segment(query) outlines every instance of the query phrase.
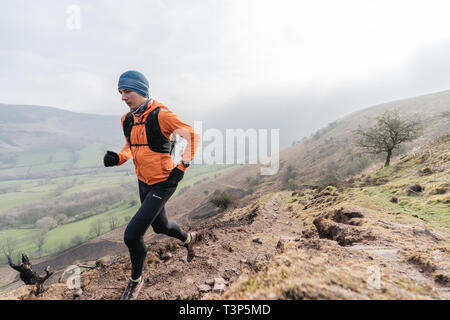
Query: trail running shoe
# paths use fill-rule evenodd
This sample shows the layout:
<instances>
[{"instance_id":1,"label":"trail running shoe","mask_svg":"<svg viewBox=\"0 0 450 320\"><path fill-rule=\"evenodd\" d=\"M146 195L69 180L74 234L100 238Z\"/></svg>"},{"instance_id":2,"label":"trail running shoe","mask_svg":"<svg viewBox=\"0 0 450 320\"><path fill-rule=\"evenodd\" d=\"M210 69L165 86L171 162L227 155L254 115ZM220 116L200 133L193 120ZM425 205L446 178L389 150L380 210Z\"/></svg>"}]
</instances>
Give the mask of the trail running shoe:
<instances>
[{"instance_id":1,"label":"trail running shoe","mask_svg":"<svg viewBox=\"0 0 450 320\"><path fill-rule=\"evenodd\" d=\"M198 235L197 232L193 231L195 232L190 233L191 237L191 240L188 244L184 244L184 245L187 249L187 261L190 263L195 256L195 255L193 247L195 243L198 239Z\"/></svg>"},{"instance_id":2,"label":"trail running shoe","mask_svg":"<svg viewBox=\"0 0 450 320\"><path fill-rule=\"evenodd\" d=\"M133 281L130 279L126 288L121 298L121 300L135 300L137 297L144 283L143 278L141 278L140 282L137 282Z\"/></svg>"}]
</instances>

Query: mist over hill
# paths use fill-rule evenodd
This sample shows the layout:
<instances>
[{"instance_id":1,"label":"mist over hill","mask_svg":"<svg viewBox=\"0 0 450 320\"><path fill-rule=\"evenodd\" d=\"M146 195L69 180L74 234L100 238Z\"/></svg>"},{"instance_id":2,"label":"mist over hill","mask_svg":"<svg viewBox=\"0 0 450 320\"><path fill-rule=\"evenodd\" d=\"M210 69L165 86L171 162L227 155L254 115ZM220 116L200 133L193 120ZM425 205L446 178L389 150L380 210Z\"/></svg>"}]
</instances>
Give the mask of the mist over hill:
<instances>
[{"instance_id":1,"label":"mist over hill","mask_svg":"<svg viewBox=\"0 0 450 320\"><path fill-rule=\"evenodd\" d=\"M31 150L54 149L62 147L74 150L89 144L117 144L118 139L123 139L120 124L120 117L77 113L50 107L38 106L8 105L4 104L0 104L0 149L1 153L26 151Z\"/></svg>"},{"instance_id":2,"label":"mist over hill","mask_svg":"<svg viewBox=\"0 0 450 320\"><path fill-rule=\"evenodd\" d=\"M289 148L283 149L280 153L280 164L281 170L268 180L280 183L286 188L295 188L302 184L323 184L335 182L347 176L357 174L369 166L383 162L386 154L372 155L364 154L354 146L354 132L358 127L367 128L374 125L377 118L387 111L397 111L402 120L410 120L415 119L420 120L423 126L423 132L419 138L401 145L394 152L394 157L427 143L439 136L449 132L450 124L450 90L421 96L395 101L373 106L350 114L329 124L325 127L319 129L309 136L301 138Z\"/></svg>"}]
</instances>

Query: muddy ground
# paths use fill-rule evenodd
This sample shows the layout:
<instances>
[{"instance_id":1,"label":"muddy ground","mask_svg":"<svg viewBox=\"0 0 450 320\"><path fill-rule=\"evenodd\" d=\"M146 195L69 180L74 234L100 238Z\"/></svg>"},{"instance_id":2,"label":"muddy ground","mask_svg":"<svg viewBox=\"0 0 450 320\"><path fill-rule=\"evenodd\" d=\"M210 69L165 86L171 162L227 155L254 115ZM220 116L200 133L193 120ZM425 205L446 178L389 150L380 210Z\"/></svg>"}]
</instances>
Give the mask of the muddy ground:
<instances>
[{"instance_id":1,"label":"muddy ground","mask_svg":"<svg viewBox=\"0 0 450 320\"><path fill-rule=\"evenodd\" d=\"M143 274L145 284L138 299L369 299L450 299L448 235L433 236L432 232L427 232L411 218L410 224L399 224L391 217L382 213L341 203L327 206L312 206L305 210L303 204L283 204L283 198L290 196L291 192L277 192L265 201L261 199L244 207L228 211L192 226L201 235L196 247L196 256L190 264L186 260L186 249L177 241L164 236L147 242L148 252ZM29 288L23 286L1 298L8 299L119 299L127 283L131 268L128 255L117 255L104 260L98 260L92 269L82 268L81 281L81 291L69 290L64 282L51 285L39 298L28 294Z\"/></svg>"}]
</instances>

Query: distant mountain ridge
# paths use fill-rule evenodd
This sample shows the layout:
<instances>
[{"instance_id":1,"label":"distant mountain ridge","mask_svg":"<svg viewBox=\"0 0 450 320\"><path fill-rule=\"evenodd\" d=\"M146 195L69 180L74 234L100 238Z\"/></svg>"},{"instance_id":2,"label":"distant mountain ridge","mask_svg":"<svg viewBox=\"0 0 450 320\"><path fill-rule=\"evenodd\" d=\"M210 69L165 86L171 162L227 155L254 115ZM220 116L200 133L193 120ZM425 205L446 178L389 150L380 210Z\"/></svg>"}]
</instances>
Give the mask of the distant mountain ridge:
<instances>
[{"instance_id":1,"label":"distant mountain ridge","mask_svg":"<svg viewBox=\"0 0 450 320\"><path fill-rule=\"evenodd\" d=\"M116 145L118 141L122 142L122 136L120 124L120 116L111 116L77 113L50 107L0 104L0 153L11 152L17 152L40 149L48 149L57 148L62 146L75 149L91 143L106 144L112 144Z\"/></svg>"}]
</instances>

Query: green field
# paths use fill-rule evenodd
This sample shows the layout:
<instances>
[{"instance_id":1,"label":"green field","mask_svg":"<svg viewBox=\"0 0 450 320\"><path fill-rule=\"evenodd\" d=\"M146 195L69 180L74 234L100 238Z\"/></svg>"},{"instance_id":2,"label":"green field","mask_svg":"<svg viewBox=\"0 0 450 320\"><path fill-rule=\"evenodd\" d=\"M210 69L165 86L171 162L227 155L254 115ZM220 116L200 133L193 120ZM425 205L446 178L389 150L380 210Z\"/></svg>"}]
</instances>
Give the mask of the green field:
<instances>
[{"instance_id":1,"label":"green field","mask_svg":"<svg viewBox=\"0 0 450 320\"><path fill-rule=\"evenodd\" d=\"M8 186L20 186L20 190L15 192L11 192L0 194L0 214L4 211L19 205L22 205L43 199L52 197L58 189L63 189L61 195L67 196L72 194L89 192L119 185L123 183L136 182L136 192L137 190L137 179L135 175L127 175L124 171L107 172L108 169L103 169L101 173L89 175L81 175L53 178L4 181L0 183L0 188ZM208 167L195 167L187 171L184 178L180 183L175 195L179 192L180 189L186 186L192 186L202 180L211 178L227 169L226 167L216 166L210 166Z\"/></svg>"},{"instance_id":2,"label":"green field","mask_svg":"<svg viewBox=\"0 0 450 320\"><path fill-rule=\"evenodd\" d=\"M81 236L83 242L92 238L91 227L94 222L99 220L103 222L102 234L111 231L108 220L111 215L117 216L119 226L126 224L131 216L137 211L139 204L138 185L133 166L129 165L116 168L100 168L91 174L71 175L56 177L46 177L35 179L24 179L0 181L0 190L4 190L0 195L0 215L9 212L13 208L36 203L43 200L48 201L77 194L88 194L94 191L105 190L127 184L136 190L131 192L134 198L127 201L120 201L110 204L107 209L99 209L98 213L80 220L60 225L48 232L40 253L37 252L37 236L39 232L33 225L21 226L12 229L0 230L0 237L13 237L17 245L16 252L24 252L34 259L57 253L74 245L71 241L75 236ZM60 168L57 164L65 165L74 159L72 153L64 151L50 153L29 153L20 159L21 165L31 165L31 168L48 166L49 170L53 166ZM192 186L204 180L212 178L226 170L229 166L215 165L211 166L191 166L180 183L174 196L183 188ZM77 165L88 165L87 159L100 150L93 148L87 148L81 153L85 155L77 161ZM37 166L28 159L37 155ZM1 254L0 263L6 263L5 257ZM130 206L130 200L136 200L136 205ZM44 165L44 161L52 162Z\"/></svg>"},{"instance_id":3,"label":"green field","mask_svg":"<svg viewBox=\"0 0 450 320\"><path fill-rule=\"evenodd\" d=\"M95 236L90 232L91 226L94 222L99 220L103 222L102 234L111 231L108 220L111 215L116 215L120 227L128 222L127 217L132 217L140 205L130 206L122 201L111 206L111 209L99 214L76 222L64 224L53 229L48 232L40 255L35 254L38 249L36 237L40 231L34 228L22 229L13 229L5 230L0 232L0 237L12 236L17 243L16 253L26 253L31 257L36 258L57 253L61 249L67 249L70 245L71 240L77 235L81 236L84 242ZM7 262L3 255L0 259L1 265Z\"/></svg>"},{"instance_id":4,"label":"green field","mask_svg":"<svg viewBox=\"0 0 450 320\"><path fill-rule=\"evenodd\" d=\"M15 251L17 254L22 253L31 253L37 251L37 246L33 240L38 231L34 229L10 229L8 230L4 230L0 232L0 239L4 240L7 237L12 237L14 242L17 246ZM6 257L2 254L0 257L0 263L3 264L7 263Z\"/></svg>"},{"instance_id":5,"label":"green field","mask_svg":"<svg viewBox=\"0 0 450 320\"><path fill-rule=\"evenodd\" d=\"M112 215L116 216L120 227L121 226L129 222L124 218L133 216L139 207L139 205L131 206L122 202L120 202L113 205L110 210L105 212L76 222L65 224L50 231L49 232L43 247L44 254L47 253L51 254L57 251L61 244L69 245L69 243L76 235L81 235L84 240L87 240L95 236L89 232L92 224L97 221L101 221L103 223L102 234L110 231L111 229L109 225L108 218Z\"/></svg>"},{"instance_id":6,"label":"green field","mask_svg":"<svg viewBox=\"0 0 450 320\"><path fill-rule=\"evenodd\" d=\"M0 214L10 209L19 205L23 205L29 203L40 200L47 197L51 196L54 192L44 192L46 191L38 192L32 192L29 191L25 192L13 192L0 195Z\"/></svg>"},{"instance_id":7,"label":"green field","mask_svg":"<svg viewBox=\"0 0 450 320\"><path fill-rule=\"evenodd\" d=\"M6 167L0 168L0 177L5 177L9 180L14 180L15 178L26 179L28 176L33 179L47 175L62 175L66 174L68 170L74 173L74 169L103 168L102 158L103 160L104 150L100 147L94 144L77 151L67 150L62 148L53 150L28 151L20 153L15 163Z\"/></svg>"}]
</instances>

